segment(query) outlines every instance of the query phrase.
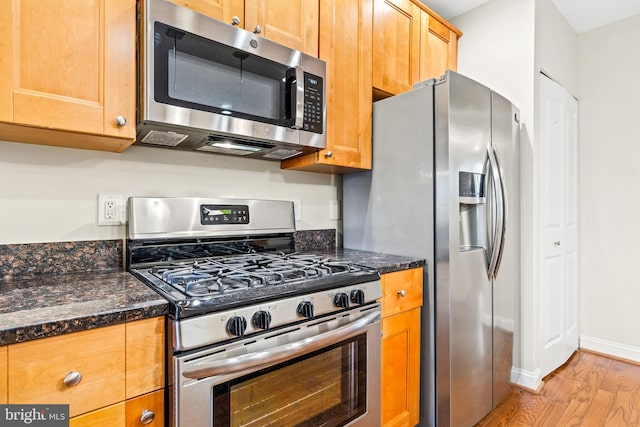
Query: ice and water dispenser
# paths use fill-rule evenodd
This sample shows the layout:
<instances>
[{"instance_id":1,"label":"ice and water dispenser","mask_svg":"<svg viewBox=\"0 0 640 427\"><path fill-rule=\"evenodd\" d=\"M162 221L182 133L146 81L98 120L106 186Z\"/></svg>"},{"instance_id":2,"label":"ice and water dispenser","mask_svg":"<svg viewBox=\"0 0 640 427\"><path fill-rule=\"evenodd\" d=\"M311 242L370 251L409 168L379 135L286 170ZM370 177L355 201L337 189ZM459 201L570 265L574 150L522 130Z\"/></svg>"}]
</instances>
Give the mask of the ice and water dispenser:
<instances>
[{"instance_id":1,"label":"ice and water dispenser","mask_svg":"<svg viewBox=\"0 0 640 427\"><path fill-rule=\"evenodd\" d=\"M459 171L459 250L462 252L477 249L487 249L487 206L485 193L486 189L485 182L486 174Z\"/></svg>"}]
</instances>

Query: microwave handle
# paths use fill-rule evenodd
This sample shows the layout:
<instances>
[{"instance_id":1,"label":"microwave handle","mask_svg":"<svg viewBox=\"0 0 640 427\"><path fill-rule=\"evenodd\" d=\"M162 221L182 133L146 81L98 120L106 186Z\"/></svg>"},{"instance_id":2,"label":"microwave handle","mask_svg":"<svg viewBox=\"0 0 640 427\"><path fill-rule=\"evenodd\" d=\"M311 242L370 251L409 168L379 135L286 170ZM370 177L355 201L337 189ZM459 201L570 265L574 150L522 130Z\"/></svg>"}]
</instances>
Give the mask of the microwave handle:
<instances>
[{"instance_id":1,"label":"microwave handle","mask_svg":"<svg viewBox=\"0 0 640 427\"><path fill-rule=\"evenodd\" d=\"M303 126L304 110L304 69L300 66L296 66L295 69L296 84L295 91L296 94L295 99L295 118L294 123L292 127L300 130Z\"/></svg>"}]
</instances>

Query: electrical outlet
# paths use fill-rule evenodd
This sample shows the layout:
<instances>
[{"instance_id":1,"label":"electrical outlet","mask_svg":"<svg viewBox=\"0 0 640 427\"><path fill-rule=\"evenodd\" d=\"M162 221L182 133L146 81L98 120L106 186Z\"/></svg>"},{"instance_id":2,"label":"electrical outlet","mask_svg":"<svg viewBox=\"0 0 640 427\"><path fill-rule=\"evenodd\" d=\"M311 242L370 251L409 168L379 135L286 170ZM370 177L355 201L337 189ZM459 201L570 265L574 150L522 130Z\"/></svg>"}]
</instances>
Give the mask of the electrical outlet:
<instances>
[{"instance_id":1,"label":"electrical outlet","mask_svg":"<svg viewBox=\"0 0 640 427\"><path fill-rule=\"evenodd\" d=\"M106 194L100 193L98 196L98 226L111 226L123 224L122 217L122 209L123 205L122 200L122 195Z\"/></svg>"}]
</instances>

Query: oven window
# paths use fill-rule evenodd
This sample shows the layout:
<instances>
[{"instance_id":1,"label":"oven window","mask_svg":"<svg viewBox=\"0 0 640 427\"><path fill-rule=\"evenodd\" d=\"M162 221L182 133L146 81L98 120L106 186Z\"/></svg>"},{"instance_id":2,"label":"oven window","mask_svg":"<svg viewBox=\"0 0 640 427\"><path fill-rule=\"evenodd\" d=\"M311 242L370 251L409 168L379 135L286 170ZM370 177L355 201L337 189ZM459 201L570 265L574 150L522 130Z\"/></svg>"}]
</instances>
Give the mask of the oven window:
<instances>
[{"instance_id":1,"label":"oven window","mask_svg":"<svg viewBox=\"0 0 640 427\"><path fill-rule=\"evenodd\" d=\"M291 80L295 74L294 70L286 66L211 40L166 25L160 22L155 22L154 73L154 98L157 102L264 122L279 125L289 124L291 111L289 104Z\"/></svg>"},{"instance_id":2,"label":"oven window","mask_svg":"<svg viewBox=\"0 0 640 427\"><path fill-rule=\"evenodd\" d=\"M267 426L282 427L305 426L341 426L365 413L366 409L366 335L363 334L327 348L259 372L215 386L213 392L213 426Z\"/></svg>"}]
</instances>

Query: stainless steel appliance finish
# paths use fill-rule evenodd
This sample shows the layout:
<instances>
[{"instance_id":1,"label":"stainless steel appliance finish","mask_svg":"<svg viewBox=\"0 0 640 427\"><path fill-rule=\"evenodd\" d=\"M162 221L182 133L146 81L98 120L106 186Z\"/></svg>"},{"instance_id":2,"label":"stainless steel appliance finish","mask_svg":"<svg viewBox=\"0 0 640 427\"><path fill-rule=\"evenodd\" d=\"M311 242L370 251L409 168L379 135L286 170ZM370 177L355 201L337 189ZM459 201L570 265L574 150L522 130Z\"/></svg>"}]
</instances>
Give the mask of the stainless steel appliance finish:
<instances>
[{"instance_id":1,"label":"stainless steel appliance finish","mask_svg":"<svg viewBox=\"0 0 640 427\"><path fill-rule=\"evenodd\" d=\"M211 18L165 0L146 0L140 3L138 59L139 83L137 133L136 144L274 160L279 160L326 148L325 63L321 60L273 42L243 29Z\"/></svg>"},{"instance_id":2,"label":"stainless steel appliance finish","mask_svg":"<svg viewBox=\"0 0 640 427\"><path fill-rule=\"evenodd\" d=\"M424 281L427 304L422 313L421 398L421 426L472 426L503 399L508 389L512 366L514 332L517 328L520 274L519 188L519 136L518 109L503 97L480 84L449 70L442 78L417 84L412 91L374 103L374 162L372 172L349 174L343 178L344 216L344 247L426 258L427 262Z\"/></svg>"},{"instance_id":3,"label":"stainless steel appliance finish","mask_svg":"<svg viewBox=\"0 0 640 427\"><path fill-rule=\"evenodd\" d=\"M129 226L127 244L127 267L136 276L167 299L170 305L168 364L172 366L167 399L170 404L170 425L192 427L254 422L284 426L307 422L313 425L374 426L380 419L380 305L377 301L382 295L378 272L369 268L315 254L294 253L293 202L202 198L130 198L129 203Z\"/></svg>"}]
</instances>

